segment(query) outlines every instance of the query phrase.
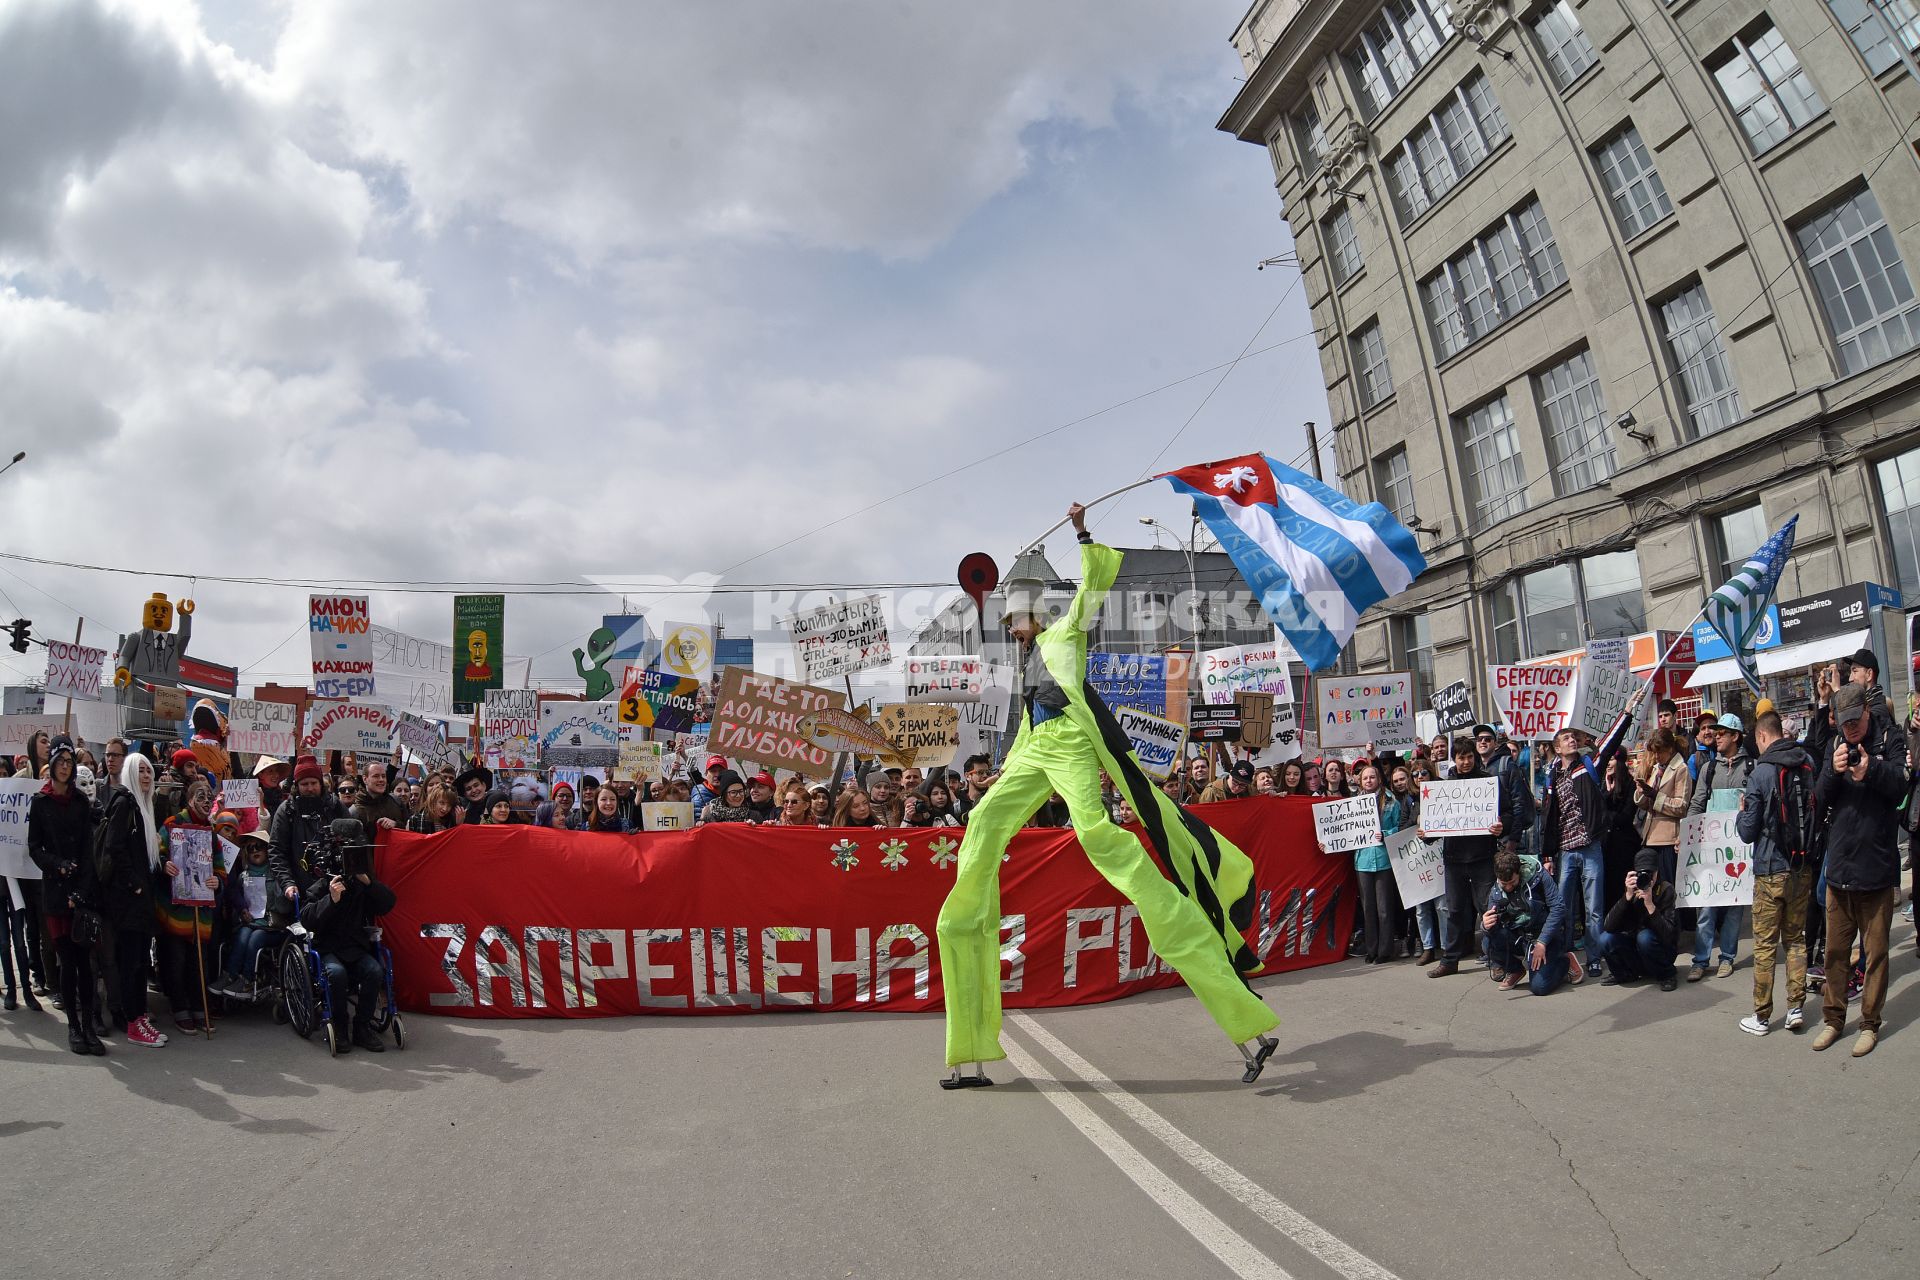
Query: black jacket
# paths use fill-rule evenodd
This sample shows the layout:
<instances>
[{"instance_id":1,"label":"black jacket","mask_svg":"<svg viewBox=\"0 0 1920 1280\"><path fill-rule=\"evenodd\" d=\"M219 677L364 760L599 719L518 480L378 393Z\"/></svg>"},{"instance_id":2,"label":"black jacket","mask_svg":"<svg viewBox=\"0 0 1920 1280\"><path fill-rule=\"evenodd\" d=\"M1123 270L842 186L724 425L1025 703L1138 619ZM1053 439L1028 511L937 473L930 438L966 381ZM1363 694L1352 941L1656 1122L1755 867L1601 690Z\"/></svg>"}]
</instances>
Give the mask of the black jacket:
<instances>
[{"instance_id":1,"label":"black jacket","mask_svg":"<svg viewBox=\"0 0 1920 1280\"><path fill-rule=\"evenodd\" d=\"M320 952L349 964L373 950L368 931L377 917L392 910L397 900L392 890L377 879L364 884L349 876L339 903L332 900L327 879L316 879L309 884L299 915L300 922L313 934L313 945Z\"/></svg>"},{"instance_id":2,"label":"black jacket","mask_svg":"<svg viewBox=\"0 0 1920 1280\"><path fill-rule=\"evenodd\" d=\"M109 789L106 798L102 837L111 864L108 877L100 886L100 908L115 930L151 933L154 925L153 870L150 866L137 802L129 790L116 786Z\"/></svg>"},{"instance_id":3,"label":"black jacket","mask_svg":"<svg viewBox=\"0 0 1920 1280\"><path fill-rule=\"evenodd\" d=\"M27 844L29 856L42 872L42 910L50 917L65 918L71 914L73 898L92 906L96 897L91 855L94 814L91 801L72 784L64 796L53 794L50 782L30 801L27 823Z\"/></svg>"},{"instance_id":4,"label":"black jacket","mask_svg":"<svg viewBox=\"0 0 1920 1280\"><path fill-rule=\"evenodd\" d=\"M1740 838L1753 845L1753 863L1755 876L1786 873L1792 870L1787 853L1777 844L1775 826L1767 819L1776 815L1780 804L1780 780L1782 769L1798 769L1809 762L1808 753L1791 738L1783 738L1773 743L1754 763L1748 776L1735 826Z\"/></svg>"},{"instance_id":5,"label":"black jacket","mask_svg":"<svg viewBox=\"0 0 1920 1280\"><path fill-rule=\"evenodd\" d=\"M1665 948L1675 948L1677 935L1673 885L1661 879L1654 891L1655 912L1650 915L1638 899L1624 896L1609 910L1603 926L1606 933L1635 937L1641 929L1651 929Z\"/></svg>"},{"instance_id":6,"label":"black jacket","mask_svg":"<svg viewBox=\"0 0 1920 1280\"><path fill-rule=\"evenodd\" d=\"M1443 864L1462 865L1492 860L1503 836L1518 836L1514 818L1515 793L1508 785L1497 785L1498 815L1502 828L1502 836L1484 835L1446 836L1441 839ZM1451 775L1456 779L1482 778L1495 776L1477 765L1470 773Z\"/></svg>"},{"instance_id":7,"label":"black jacket","mask_svg":"<svg viewBox=\"0 0 1920 1280\"><path fill-rule=\"evenodd\" d=\"M294 794L275 812L270 829L270 873L274 883L274 911L285 911L285 889L303 887L308 877L305 846L325 840L332 820L349 816L335 795L324 792L311 800Z\"/></svg>"},{"instance_id":8,"label":"black jacket","mask_svg":"<svg viewBox=\"0 0 1920 1280\"><path fill-rule=\"evenodd\" d=\"M1608 810L1606 794L1599 780L1598 766L1582 760L1573 770L1570 781L1591 842L1602 843L1606 832ZM1540 853L1541 859L1558 858L1561 851L1561 799L1556 782L1567 770L1557 758L1550 767L1545 788L1545 798L1540 817L1541 830Z\"/></svg>"},{"instance_id":9,"label":"black jacket","mask_svg":"<svg viewBox=\"0 0 1920 1280\"><path fill-rule=\"evenodd\" d=\"M1899 806L1907 796L1908 776L1905 737L1891 722L1871 715L1868 737L1861 745L1868 759L1863 782L1833 771L1832 751L1843 739L1836 734L1824 757L1815 758L1819 773L1815 788L1815 804L1826 826L1826 874L1829 887L1852 892L1872 892L1896 887L1901 866L1896 841Z\"/></svg>"}]
</instances>

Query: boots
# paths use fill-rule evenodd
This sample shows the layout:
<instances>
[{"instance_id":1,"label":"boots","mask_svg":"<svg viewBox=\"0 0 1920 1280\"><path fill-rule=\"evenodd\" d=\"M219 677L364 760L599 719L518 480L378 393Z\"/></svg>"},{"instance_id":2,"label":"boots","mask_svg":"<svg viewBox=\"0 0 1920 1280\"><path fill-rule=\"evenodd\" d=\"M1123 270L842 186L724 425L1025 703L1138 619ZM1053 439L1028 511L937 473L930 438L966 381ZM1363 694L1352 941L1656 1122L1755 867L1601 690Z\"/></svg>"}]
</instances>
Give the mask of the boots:
<instances>
[{"instance_id":1,"label":"boots","mask_svg":"<svg viewBox=\"0 0 1920 1280\"><path fill-rule=\"evenodd\" d=\"M82 998L79 1024L83 1039L87 1048L87 1052L93 1056L105 1056L108 1050L94 1027L100 1016L95 1002Z\"/></svg>"},{"instance_id":2,"label":"boots","mask_svg":"<svg viewBox=\"0 0 1920 1280\"><path fill-rule=\"evenodd\" d=\"M91 1055L92 1051L84 1025L76 1011L68 1010L69 1049L76 1055L85 1056Z\"/></svg>"}]
</instances>

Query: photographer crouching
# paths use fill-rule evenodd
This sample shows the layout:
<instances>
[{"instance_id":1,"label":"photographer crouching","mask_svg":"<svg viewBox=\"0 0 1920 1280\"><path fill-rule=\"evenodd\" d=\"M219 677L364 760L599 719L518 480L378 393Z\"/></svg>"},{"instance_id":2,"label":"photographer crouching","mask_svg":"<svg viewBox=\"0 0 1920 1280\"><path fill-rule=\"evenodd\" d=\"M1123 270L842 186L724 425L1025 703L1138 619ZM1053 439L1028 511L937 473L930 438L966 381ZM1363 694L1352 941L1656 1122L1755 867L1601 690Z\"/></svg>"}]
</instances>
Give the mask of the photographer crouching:
<instances>
[{"instance_id":1,"label":"photographer crouching","mask_svg":"<svg viewBox=\"0 0 1920 1280\"><path fill-rule=\"evenodd\" d=\"M313 934L313 946L320 955L332 996L332 1020L340 1053L355 1045L371 1052L384 1052L384 1045L371 1023L384 987L384 975L372 933L375 918L393 909L397 899L391 888L371 877L372 846L366 842L362 823L350 818L332 822L326 843L312 847L309 860L316 876L303 897L299 920ZM348 1011L350 993L354 1004L349 1036Z\"/></svg>"},{"instance_id":2,"label":"photographer crouching","mask_svg":"<svg viewBox=\"0 0 1920 1280\"><path fill-rule=\"evenodd\" d=\"M1547 996L1571 975L1576 984L1585 977L1569 947L1567 901L1536 858L1505 849L1494 857L1495 882L1481 923L1487 931L1490 963L1501 972L1500 990L1507 991L1526 981L1533 996Z\"/></svg>"}]
</instances>

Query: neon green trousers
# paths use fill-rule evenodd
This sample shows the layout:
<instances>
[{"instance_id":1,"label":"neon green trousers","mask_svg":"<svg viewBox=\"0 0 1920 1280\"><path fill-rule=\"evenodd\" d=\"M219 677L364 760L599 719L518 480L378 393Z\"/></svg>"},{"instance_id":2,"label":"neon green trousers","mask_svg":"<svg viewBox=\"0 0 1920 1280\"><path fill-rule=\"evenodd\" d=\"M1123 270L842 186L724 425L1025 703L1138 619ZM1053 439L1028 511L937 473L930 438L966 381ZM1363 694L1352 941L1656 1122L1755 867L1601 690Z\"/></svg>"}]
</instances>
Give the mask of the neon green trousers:
<instances>
[{"instance_id":1,"label":"neon green trousers","mask_svg":"<svg viewBox=\"0 0 1920 1280\"><path fill-rule=\"evenodd\" d=\"M1068 805L1076 837L1094 867L1135 905L1154 951L1177 971L1232 1041L1242 1043L1277 1026L1277 1016L1250 990L1234 968L1201 908L1164 876L1140 838L1110 821L1099 791L1099 761L1085 733L1063 714L1034 727L980 804L970 812L952 888L939 915L937 927L946 1015L946 1059L949 1066L1006 1058L998 1039L1002 1025L999 867L1008 841L1056 791Z\"/></svg>"}]
</instances>

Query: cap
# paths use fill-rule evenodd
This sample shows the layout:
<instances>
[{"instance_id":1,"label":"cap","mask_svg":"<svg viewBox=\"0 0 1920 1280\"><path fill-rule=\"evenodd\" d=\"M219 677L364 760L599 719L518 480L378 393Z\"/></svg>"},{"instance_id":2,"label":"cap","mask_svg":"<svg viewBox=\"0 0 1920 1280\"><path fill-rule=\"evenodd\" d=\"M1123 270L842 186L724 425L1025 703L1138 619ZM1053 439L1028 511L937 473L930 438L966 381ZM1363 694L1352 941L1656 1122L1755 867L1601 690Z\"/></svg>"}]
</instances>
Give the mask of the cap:
<instances>
[{"instance_id":1,"label":"cap","mask_svg":"<svg viewBox=\"0 0 1920 1280\"><path fill-rule=\"evenodd\" d=\"M774 780L771 774L763 770L755 774L749 779L750 783L771 788L774 784Z\"/></svg>"},{"instance_id":2,"label":"cap","mask_svg":"<svg viewBox=\"0 0 1920 1280\"><path fill-rule=\"evenodd\" d=\"M704 765L704 770L711 770L717 768L725 768L727 763L726 758L722 755L716 753L708 756Z\"/></svg>"},{"instance_id":3,"label":"cap","mask_svg":"<svg viewBox=\"0 0 1920 1280\"><path fill-rule=\"evenodd\" d=\"M1476 738L1484 734L1496 734L1496 730L1490 724L1475 724L1472 729L1472 735Z\"/></svg>"},{"instance_id":4,"label":"cap","mask_svg":"<svg viewBox=\"0 0 1920 1280\"><path fill-rule=\"evenodd\" d=\"M1771 699L1765 698L1761 698L1755 703L1754 713L1756 717L1766 714L1775 710L1775 706Z\"/></svg>"},{"instance_id":5,"label":"cap","mask_svg":"<svg viewBox=\"0 0 1920 1280\"><path fill-rule=\"evenodd\" d=\"M1230 771L1233 777L1243 782L1248 782L1254 779L1255 771L1251 763L1246 761L1241 761L1234 764Z\"/></svg>"},{"instance_id":6,"label":"cap","mask_svg":"<svg viewBox=\"0 0 1920 1280\"><path fill-rule=\"evenodd\" d=\"M1878 676L1880 672L1880 665L1877 657L1871 649L1863 647L1852 654L1849 661L1856 667L1865 667Z\"/></svg>"},{"instance_id":7,"label":"cap","mask_svg":"<svg viewBox=\"0 0 1920 1280\"><path fill-rule=\"evenodd\" d=\"M1635 855L1634 868L1636 873L1645 876L1652 876L1657 873L1660 863L1660 855L1658 851L1652 848L1643 848Z\"/></svg>"},{"instance_id":8,"label":"cap","mask_svg":"<svg viewBox=\"0 0 1920 1280\"><path fill-rule=\"evenodd\" d=\"M1867 715L1866 690L1858 685L1846 684L1834 693L1831 705L1836 726L1844 726Z\"/></svg>"},{"instance_id":9,"label":"cap","mask_svg":"<svg viewBox=\"0 0 1920 1280\"><path fill-rule=\"evenodd\" d=\"M1738 733L1743 732L1745 727L1740 717L1734 714L1728 714L1720 717L1716 726L1718 729Z\"/></svg>"},{"instance_id":10,"label":"cap","mask_svg":"<svg viewBox=\"0 0 1920 1280\"><path fill-rule=\"evenodd\" d=\"M1703 709L1695 718L1694 723L1696 729L1704 725L1718 723L1718 716L1710 710Z\"/></svg>"}]
</instances>

